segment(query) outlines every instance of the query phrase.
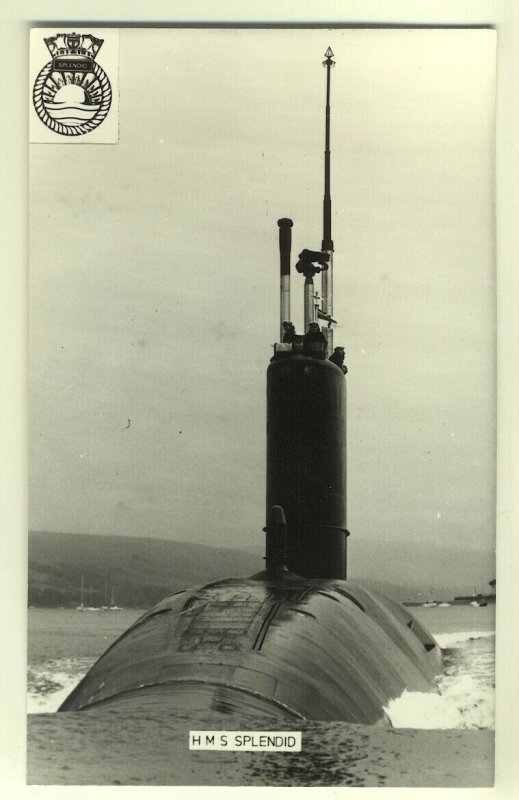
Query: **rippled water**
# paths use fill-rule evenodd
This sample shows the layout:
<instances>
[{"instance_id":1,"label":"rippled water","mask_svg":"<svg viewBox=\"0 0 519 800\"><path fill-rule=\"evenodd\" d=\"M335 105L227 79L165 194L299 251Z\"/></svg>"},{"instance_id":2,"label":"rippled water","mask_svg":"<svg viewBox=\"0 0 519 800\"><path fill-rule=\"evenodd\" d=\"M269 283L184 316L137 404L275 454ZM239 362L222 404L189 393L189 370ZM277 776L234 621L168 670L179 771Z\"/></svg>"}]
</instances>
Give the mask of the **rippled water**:
<instances>
[{"instance_id":1,"label":"rippled water","mask_svg":"<svg viewBox=\"0 0 519 800\"><path fill-rule=\"evenodd\" d=\"M29 608L28 613L28 646L27 707L28 713L43 713L56 711L66 697L88 670L118 636L122 633L142 614L143 610L93 611L78 612L70 609L47 609Z\"/></svg>"}]
</instances>

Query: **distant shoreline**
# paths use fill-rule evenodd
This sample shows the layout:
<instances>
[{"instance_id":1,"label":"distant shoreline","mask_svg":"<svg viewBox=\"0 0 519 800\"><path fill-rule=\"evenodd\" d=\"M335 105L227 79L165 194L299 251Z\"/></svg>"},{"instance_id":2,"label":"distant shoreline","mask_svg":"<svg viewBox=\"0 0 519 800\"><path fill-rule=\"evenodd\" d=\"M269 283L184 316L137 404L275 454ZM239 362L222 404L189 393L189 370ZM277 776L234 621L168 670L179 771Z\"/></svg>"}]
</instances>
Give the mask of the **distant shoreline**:
<instances>
[{"instance_id":1,"label":"distant shoreline","mask_svg":"<svg viewBox=\"0 0 519 800\"><path fill-rule=\"evenodd\" d=\"M440 599L427 602L422 602L410 601L402 602L402 605L409 607L416 607L439 606L443 604L454 605L469 605L473 602L482 602L488 604L496 604L496 595L477 595L475 596L469 596L457 597L454 599Z\"/></svg>"},{"instance_id":2,"label":"distant shoreline","mask_svg":"<svg viewBox=\"0 0 519 800\"><path fill-rule=\"evenodd\" d=\"M477 595L475 596L458 597L454 599L441 599L428 602L406 601L402 601L402 605L406 607L437 607L442 605L457 606L469 605L473 602L482 602L493 606L496 602L496 595ZM108 612L132 610L145 610L151 606L135 605L127 605L114 607L94 606L86 607L82 610L75 605L49 605L32 603L27 606L28 609L48 610L63 610L83 612Z\"/></svg>"},{"instance_id":3,"label":"distant shoreline","mask_svg":"<svg viewBox=\"0 0 519 800\"><path fill-rule=\"evenodd\" d=\"M27 602L29 606L44 608L75 608L81 605L98 608L109 604L128 608L151 608L163 598L184 589L232 577L239 578L257 573L264 563L262 546L257 552L182 541L146 537L33 531L28 536L29 575ZM384 546L359 540L352 544L348 579L409 605L422 605L427 597L429 602L494 601L488 593L495 566L489 554L469 554L452 550L448 553L423 546L410 548L405 542L395 542ZM433 564L441 558L442 571L430 576L420 572L424 564ZM406 564L405 576L402 573L402 563Z\"/></svg>"}]
</instances>

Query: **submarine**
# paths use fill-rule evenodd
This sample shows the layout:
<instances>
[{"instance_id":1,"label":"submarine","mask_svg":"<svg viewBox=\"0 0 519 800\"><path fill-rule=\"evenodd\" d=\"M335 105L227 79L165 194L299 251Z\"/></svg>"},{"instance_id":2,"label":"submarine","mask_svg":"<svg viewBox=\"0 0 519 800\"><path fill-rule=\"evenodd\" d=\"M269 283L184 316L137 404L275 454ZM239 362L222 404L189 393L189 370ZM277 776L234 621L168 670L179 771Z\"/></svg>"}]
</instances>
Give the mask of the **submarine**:
<instances>
[{"instance_id":1,"label":"submarine","mask_svg":"<svg viewBox=\"0 0 519 800\"><path fill-rule=\"evenodd\" d=\"M346 427L346 370L343 348L333 346L333 242L331 234L330 155L330 75L333 51L326 50L325 186L323 206L323 238L320 250L302 250L295 269L303 278L304 333L298 334L290 320L292 219L278 220L280 293L279 338L267 367L265 564L250 577L220 580L173 593L144 614L108 648L60 706L59 712L83 712L109 706L128 712L144 707L166 712L193 713L233 714L285 720L337 721L391 726L386 710L389 702L407 691L436 692L435 678L441 670L441 651L434 639L403 605L347 578ZM314 277L321 279L321 298L315 294Z\"/></svg>"}]
</instances>

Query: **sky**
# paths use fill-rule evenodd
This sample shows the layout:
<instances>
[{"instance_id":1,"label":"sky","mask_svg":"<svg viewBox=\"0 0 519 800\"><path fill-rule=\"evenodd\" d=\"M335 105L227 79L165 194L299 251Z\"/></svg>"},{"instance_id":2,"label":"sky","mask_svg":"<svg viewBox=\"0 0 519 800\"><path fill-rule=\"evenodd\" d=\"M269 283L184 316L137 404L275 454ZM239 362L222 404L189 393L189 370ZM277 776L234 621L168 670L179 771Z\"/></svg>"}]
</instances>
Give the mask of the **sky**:
<instances>
[{"instance_id":1,"label":"sky","mask_svg":"<svg viewBox=\"0 0 519 800\"><path fill-rule=\"evenodd\" d=\"M293 218L293 262L302 248L319 249L322 235L325 70L321 66L327 46L333 49L331 137L336 344L345 345L348 365L348 539L427 541L470 549L492 549L495 529L495 401L494 88L495 33L483 30L123 30L119 34L119 143L108 145L37 144L30 151L30 529L134 535L246 548L262 545L265 520L265 372L279 331L278 217ZM293 271L292 319L301 330L303 286Z\"/></svg>"}]
</instances>

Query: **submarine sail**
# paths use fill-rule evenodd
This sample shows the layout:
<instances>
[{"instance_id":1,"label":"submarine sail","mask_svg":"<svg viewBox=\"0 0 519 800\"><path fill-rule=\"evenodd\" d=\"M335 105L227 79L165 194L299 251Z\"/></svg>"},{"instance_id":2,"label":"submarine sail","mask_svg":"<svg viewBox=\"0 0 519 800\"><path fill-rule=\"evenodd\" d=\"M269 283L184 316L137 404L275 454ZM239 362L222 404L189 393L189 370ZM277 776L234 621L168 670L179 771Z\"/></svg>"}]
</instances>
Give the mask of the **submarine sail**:
<instances>
[{"instance_id":1,"label":"submarine sail","mask_svg":"<svg viewBox=\"0 0 519 800\"><path fill-rule=\"evenodd\" d=\"M327 80L324 235L321 251L302 250L295 269L304 276L305 330L298 334L289 317L291 297L290 272L291 219L279 220L280 264L280 337L267 370L267 435L266 538L265 569L247 578L231 578L177 592L147 612L113 643L62 704L59 711L93 711L108 704L129 711L143 706L160 711L209 711L220 714L239 713L277 718L389 724L384 708L404 691L434 691L434 678L440 669L441 651L434 640L403 606L346 578L346 371L343 348L331 348L331 264L332 260L329 139L331 50L326 51ZM313 279L327 274L324 306L315 308ZM322 331L316 319L327 319L328 327Z\"/></svg>"}]
</instances>

